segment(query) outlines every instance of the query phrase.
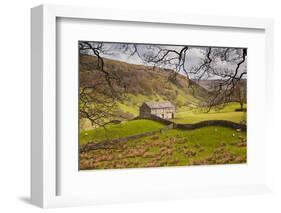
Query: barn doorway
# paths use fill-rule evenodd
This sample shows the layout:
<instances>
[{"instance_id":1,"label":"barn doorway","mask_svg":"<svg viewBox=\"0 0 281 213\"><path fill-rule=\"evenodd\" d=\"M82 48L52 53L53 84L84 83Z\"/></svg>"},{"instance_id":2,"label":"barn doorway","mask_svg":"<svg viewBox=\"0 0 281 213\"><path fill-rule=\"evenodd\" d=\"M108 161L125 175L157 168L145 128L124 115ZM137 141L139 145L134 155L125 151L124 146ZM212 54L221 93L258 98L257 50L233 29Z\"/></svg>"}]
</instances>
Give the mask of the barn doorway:
<instances>
[{"instance_id":1,"label":"barn doorway","mask_svg":"<svg viewBox=\"0 0 281 213\"><path fill-rule=\"evenodd\" d=\"M164 118L164 114L162 114L162 118Z\"/></svg>"},{"instance_id":2,"label":"barn doorway","mask_svg":"<svg viewBox=\"0 0 281 213\"><path fill-rule=\"evenodd\" d=\"M174 113L172 113L172 119L174 119Z\"/></svg>"}]
</instances>

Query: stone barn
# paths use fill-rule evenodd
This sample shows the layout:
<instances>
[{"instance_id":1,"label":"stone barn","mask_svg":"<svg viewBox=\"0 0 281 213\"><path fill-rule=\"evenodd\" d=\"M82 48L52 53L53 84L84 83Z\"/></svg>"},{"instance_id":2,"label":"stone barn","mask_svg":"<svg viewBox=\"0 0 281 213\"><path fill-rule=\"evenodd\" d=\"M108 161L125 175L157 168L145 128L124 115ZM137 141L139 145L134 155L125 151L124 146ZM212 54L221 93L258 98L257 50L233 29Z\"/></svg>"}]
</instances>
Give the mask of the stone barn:
<instances>
[{"instance_id":1,"label":"stone barn","mask_svg":"<svg viewBox=\"0 0 281 213\"><path fill-rule=\"evenodd\" d=\"M139 115L140 113L140 117L147 118L151 117L152 114L161 118L168 119L173 119L175 116L175 107L171 102L167 101L162 101L164 102L146 102L141 105Z\"/></svg>"}]
</instances>

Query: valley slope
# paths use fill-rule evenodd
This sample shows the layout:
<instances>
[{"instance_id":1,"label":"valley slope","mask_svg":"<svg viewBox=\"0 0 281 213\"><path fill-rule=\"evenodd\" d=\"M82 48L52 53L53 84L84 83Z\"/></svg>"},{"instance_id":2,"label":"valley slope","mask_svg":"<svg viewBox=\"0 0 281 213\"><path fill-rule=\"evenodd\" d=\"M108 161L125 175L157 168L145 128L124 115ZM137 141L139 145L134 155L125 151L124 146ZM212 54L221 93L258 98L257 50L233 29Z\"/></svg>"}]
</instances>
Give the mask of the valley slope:
<instances>
[{"instance_id":1,"label":"valley slope","mask_svg":"<svg viewBox=\"0 0 281 213\"><path fill-rule=\"evenodd\" d=\"M138 116L139 112L139 108L142 103L148 101L162 101L166 100L171 102L176 105L178 111L185 109L195 108L197 106L201 99L208 95L209 91L208 91L183 75L176 73L173 70L133 64L129 64L124 62L103 58L104 65L103 70L115 76L125 84L121 86L127 87L123 91L123 96L122 100L118 100L119 116L117 119L124 120ZM105 74L97 70L98 59L94 56L84 55L80 55L80 70L79 74L80 88L92 87L96 84L99 77ZM81 128L88 128L90 124L86 119L81 119ZM116 87L120 87L120 85L115 85Z\"/></svg>"}]
</instances>

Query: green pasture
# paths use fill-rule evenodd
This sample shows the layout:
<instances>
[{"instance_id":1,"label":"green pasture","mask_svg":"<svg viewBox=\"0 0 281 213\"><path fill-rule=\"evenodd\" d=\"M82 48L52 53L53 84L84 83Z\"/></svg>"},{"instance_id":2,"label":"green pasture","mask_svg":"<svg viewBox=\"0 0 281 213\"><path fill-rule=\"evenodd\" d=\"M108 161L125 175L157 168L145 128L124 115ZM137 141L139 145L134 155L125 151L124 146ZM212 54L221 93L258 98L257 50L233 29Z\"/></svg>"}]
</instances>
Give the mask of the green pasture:
<instances>
[{"instance_id":1,"label":"green pasture","mask_svg":"<svg viewBox=\"0 0 281 213\"><path fill-rule=\"evenodd\" d=\"M227 120L239 123L243 120L245 113L246 112L225 112L207 113L202 113L184 112L179 112L178 114L177 112L175 119L173 120L177 123L196 123L201 121L210 120Z\"/></svg>"},{"instance_id":2,"label":"green pasture","mask_svg":"<svg viewBox=\"0 0 281 213\"><path fill-rule=\"evenodd\" d=\"M149 167L168 166L199 165L217 164L246 163L246 133L223 127L205 127L199 129L186 131L186 130L171 129L155 135L132 140L125 143L117 144L108 149L90 151L81 155L81 167L84 169L89 169L93 168L97 169L112 168L136 168ZM96 159L92 161L86 159L90 159L93 155ZM240 144L243 142L242 147Z\"/></svg>"},{"instance_id":3,"label":"green pasture","mask_svg":"<svg viewBox=\"0 0 281 213\"><path fill-rule=\"evenodd\" d=\"M246 114L246 112L236 112L235 110L240 108L240 105L237 103L230 103L220 109L216 110L217 109L212 109L208 112L201 108L184 108L177 110L177 112L174 121L177 123L196 123L201 121L210 120L225 120L232 121L238 123L245 120Z\"/></svg>"},{"instance_id":4,"label":"green pasture","mask_svg":"<svg viewBox=\"0 0 281 213\"><path fill-rule=\"evenodd\" d=\"M155 121L148 120L144 119L137 120L125 121L119 124L109 124L104 127L106 128L100 128L85 130L80 132L80 144L84 144L89 142L96 141L96 142L108 139L108 140L118 138L125 137L137 134L156 130L164 127L164 125ZM239 123L246 117L246 112L235 112L235 109L239 108L239 105L235 103L232 103L219 110L212 110L207 113L202 110L189 108L186 107L178 111L174 120L173 121L177 123L195 123L206 120L227 120ZM127 105L122 105L123 107L127 107L128 111L133 109L126 106Z\"/></svg>"},{"instance_id":5,"label":"green pasture","mask_svg":"<svg viewBox=\"0 0 281 213\"><path fill-rule=\"evenodd\" d=\"M102 127L90 130L88 130L80 132L80 144L84 144L90 142L96 142L104 140L108 140L118 138L126 137L128 136L142 133L156 130L160 129L164 127L164 125L155 121L141 119L139 120L133 120L125 122L123 122L119 124L112 124L106 125L104 129Z\"/></svg>"},{"instance_id":6,"label":"green pasture","mask_svg":"<svg viewBox=\"0 0 281 213\"><path fill-rule=\"evenodd\" d=\"M125 168L137 168L167 166L202 165L221 164L244 163L247 161L247 157L246 132L234 130L230 128L209 126L193 130L188 130L172 129L159 132L153 135L131 140L121 143L117 143L106 149L99 149L80 154L80 169L102 169ZM106 126L106 129L100 128L80 132L80 144L84 144L95 141L98 142L107 139L121 138L128 136L160 129L165 125L151 120L142 119L138 120L125 121L119 124L111 124ZM177 113L174 121L180 123L194 123L206 120L230 120L238 123L245 118L247 112L234 112L240 106L234 102L218 110L212 110L207 113L204 110L185 107L181 108Z\"/></svg>"}]
</instances>

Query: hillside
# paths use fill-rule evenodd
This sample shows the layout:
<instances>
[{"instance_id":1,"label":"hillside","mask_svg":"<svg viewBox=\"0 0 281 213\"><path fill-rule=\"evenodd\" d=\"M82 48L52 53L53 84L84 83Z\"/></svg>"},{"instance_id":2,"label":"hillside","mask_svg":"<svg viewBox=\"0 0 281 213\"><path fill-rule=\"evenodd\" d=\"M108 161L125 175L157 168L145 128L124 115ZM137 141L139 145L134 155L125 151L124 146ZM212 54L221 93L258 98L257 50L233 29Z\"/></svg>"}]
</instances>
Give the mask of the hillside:
<instances>
[{"instance_id":1,"label":"hillside","mask_svg":"<svg viewBox=\"0 0 281 213\"><path fill-rule=\"evenodd\" d=\"M135 117L138 113L138 108L144 101L148 101L155 100L153 101L168 100L175 104L177 108L186 107L192 107L198 105L199 99L208 94L207 90L191 81L184 76L176 73L172 70L132 64L114 60L104 59L104 70L109 73L113 74L125 84L121 85L127 88L124 91L126 98L119 103L120 110L133 114ZM91 87L96 84L98 80L103 73L97 70L97 57L86 55L80 55L80 88L87 87ZM193 85L193 90L188 86L191 84ZM120 88L120 85L116 86Z\"/></svg>"},{"instance_id":2,"label":"hillside","mask_svg":"<svg viewBox=\"0 0 281 213\"><path fill-rule=\"evenodd\" d=\"M199 85L205 89L210 92L214 90L214 88L217 88L219 84L223 82L222 80L200 80L198 83ZM247 83L246 79L241 79L239 82L239 86L245 88L246 88L247 85L245 84Z\"/></svg>"}]
</instances>

